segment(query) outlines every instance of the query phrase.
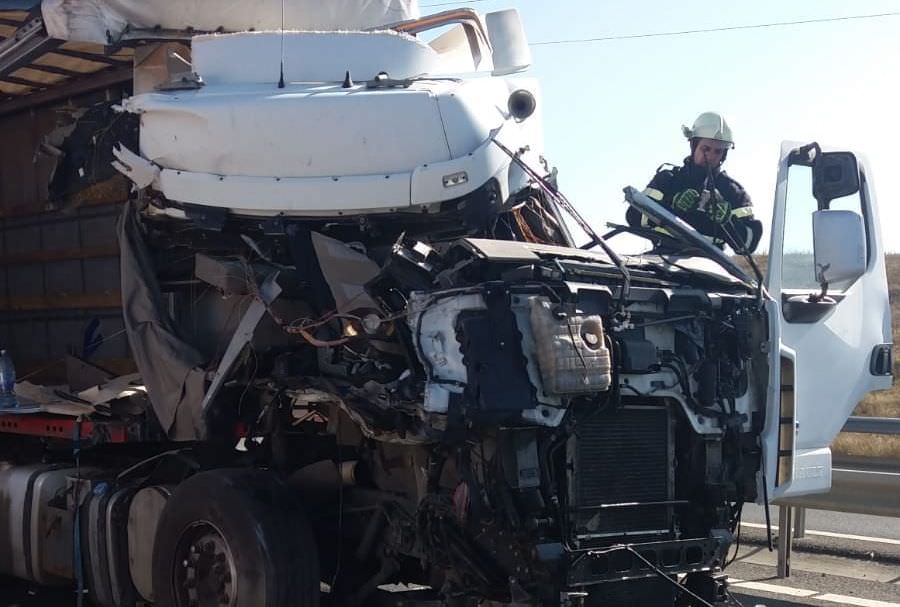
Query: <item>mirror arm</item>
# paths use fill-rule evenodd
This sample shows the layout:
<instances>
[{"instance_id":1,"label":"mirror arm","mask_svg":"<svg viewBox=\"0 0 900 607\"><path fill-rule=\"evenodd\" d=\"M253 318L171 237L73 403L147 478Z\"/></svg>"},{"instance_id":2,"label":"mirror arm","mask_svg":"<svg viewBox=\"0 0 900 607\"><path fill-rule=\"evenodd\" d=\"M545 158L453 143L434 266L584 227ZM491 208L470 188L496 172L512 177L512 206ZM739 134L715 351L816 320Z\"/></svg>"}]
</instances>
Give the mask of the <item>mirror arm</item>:
<instances>
[{"instance_id":1,"label":"mirror arm","mask_svg":"<svg viewBox=\"0 0 900 607\"><path fill-rule=\"evenodd\" d=\"M789 154L788 159L788 166L800 165L801 166L813 167L817 160L821 155L822 151L820 146L817 142L813 142L792 150Z\"/></svg>"},{"instance_id":2,"label":"mirror arm","mask_svg":"<svg viewBox=\"0 0 900 607\"><path fill-rule=\"evenodd\" d=\"M825 278L825 273L831 266L831 264L817 264L816 273L816 277L820 285L821 291L817 294L813 293L809 295L808 301L812 303L817 303L824 300L827 295L828 287L828 282Z\"/></svg>"},{"instance_id":3,"label":"mirror arm","mask_svg":"<svg viewBox=\"0 0 900 607\"><path fill-rule=\"evenodd\" d=\"M826 299L828 288L828 283L824 281L820 283L821 290L818 294L812 293L809 295L808 300L811 303L818 303Z\"/></svg>"}]
</instances>

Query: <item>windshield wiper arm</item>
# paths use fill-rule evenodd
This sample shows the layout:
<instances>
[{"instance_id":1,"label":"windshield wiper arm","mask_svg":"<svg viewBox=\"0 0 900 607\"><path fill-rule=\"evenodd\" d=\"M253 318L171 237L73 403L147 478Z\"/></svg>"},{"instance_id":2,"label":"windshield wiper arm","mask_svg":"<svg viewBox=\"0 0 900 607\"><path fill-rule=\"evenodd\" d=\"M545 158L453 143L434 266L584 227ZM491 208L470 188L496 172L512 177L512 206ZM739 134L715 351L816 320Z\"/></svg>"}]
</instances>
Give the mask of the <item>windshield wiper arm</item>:
<instances>
[{"instance_id":1,"label":"windshield wiper arm","mask_svg":"<svg viewBox=\"0 0 900 607\"><path fill-rule=\"evenodd\" d=\"M705 256L715 261L733 276L752 288L752 279L732 260L721 250L700 236L690 225L660 204L629 185L624 190L626 201L640 211L651 218L655 222L665 227L672 236L696 249Z\"/></svg>"},{"instance_id":2,"label":"windshield wiper arm","mask_svg":"<svg viewBox=\"0 0 900 607\"><path fill-rule=\"evenodd\" d=\"M570 215L593 241L601 247L621 273L623 277L623 283L620 296L619 306L621 312L625 313L625 303L630 290L631 276L626 264L601 236L595 232L588 222L584 219L562 192L550 185L544 177L539 174L526 163L514 152L492 136L492 141L505 153L531 178L536 181L538 185L556 204Z\"/></svg>"},{"instance_id":3,"label":"windshield wiper arm","mask_svg":"<svg viewBox=\"0 0 900 607\"><path fill-rule=\"evenodd\" d=\"M753 258L752 254L737 242L735 236L731 234L727 228L723 226L722 233L725 235L727 242L735 252L735 253L744 257L753 271L757 281L757 297L761 306L763 298L763 290L764 278L761 271L756 262Z\"/></svg>"}]
</instances>

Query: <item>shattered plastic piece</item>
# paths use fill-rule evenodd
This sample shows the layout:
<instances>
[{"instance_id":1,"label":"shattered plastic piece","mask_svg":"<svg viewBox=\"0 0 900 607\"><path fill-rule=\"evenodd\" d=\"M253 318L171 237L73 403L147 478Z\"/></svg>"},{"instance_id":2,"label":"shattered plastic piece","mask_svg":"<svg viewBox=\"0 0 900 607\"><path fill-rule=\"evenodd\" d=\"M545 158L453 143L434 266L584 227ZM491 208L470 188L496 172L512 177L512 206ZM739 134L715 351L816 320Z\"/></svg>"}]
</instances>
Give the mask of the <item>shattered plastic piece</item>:
<instances>
[{"instance_id":1,"label":"shattered plastic piece","mask_svg":"<svg viewBox=\"0 0 900 607\"><path fill-rule=\"evenodd\" d=\"M156 181L159 175L160 170L158 166L134 153L120 144L113 148L113 154L118 160L112 162L113 167L134 182L137 187L142 189L148 187Z\"/></svg>"},{"instance_id":2,"label":"shattered plastic piece","mask_svg":"<svg viewBox=\"0 0 900 607\"><path fill-rule=\"evenodd\" d=\"M216 258L199 252L195 256L194 274L197 278L217 288L224 296L243 295L250 293L250 285L248 281L249 265L237 259L226 259Z\"/></svg>"},{"instance_id":3,"label":"shattered plastic piece","mask_svg":"<svg viewBox=\"0 0 900 607\"><path fill-rule=\"evenodd\" d=\"M380 269L376 263L361 253L342 242L315 232L311 236L313 245L321 270L334 298L336 309L349 312L360 309L379 309L378 305L366 292L363 286L379 274Z\"/></svg>"},{"instance_id":4,"label":"shattered plastic piece","mask_svg":"<svg viewBox=\"0 0 900 607\"><path fill-rule=\"evenodd\" d=\"M132 374L118 377L106 384L91 387L76 394L79 398L95 406L110 402L120 398L124 398L138 394L147 392L146 386L137 384L141 379L140 374Z\"/></svg>"}]
</instances>

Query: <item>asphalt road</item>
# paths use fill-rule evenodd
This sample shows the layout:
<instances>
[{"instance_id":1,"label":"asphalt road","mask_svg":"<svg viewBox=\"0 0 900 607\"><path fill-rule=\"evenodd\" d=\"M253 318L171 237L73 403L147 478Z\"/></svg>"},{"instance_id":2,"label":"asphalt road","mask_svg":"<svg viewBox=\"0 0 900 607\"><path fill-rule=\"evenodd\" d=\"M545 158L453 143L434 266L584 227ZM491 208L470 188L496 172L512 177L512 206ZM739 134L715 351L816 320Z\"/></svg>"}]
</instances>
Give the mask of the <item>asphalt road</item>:
<instances>
[{"instance_id":1,"label":"asphalt road","mask_svg":"<svg viewBox=\"0 0 900 607\"><path fill-rule=\"evenodd\" d=\"M900 519L810 511L807 515L807 538L794 541L791 576L787 579L775 578L776 553L767 551L764 525L765 519L762 508L750 507L745 510L742 546L735 561L726 570L731 580L735 607L900 607ZM0 607L68 607L76 605L75 597L71 590L40 589L20 582L0 578ZM773 524L777 524L777 509L772 509ZM823 532L830 535L816 535Z\"/></svg>"},{"instance_id":2,"label":"asphalt road","mask_svg":"<svg viewBox=\"0 0 900 607\"><path fill-rule=\"evenodd\" d=\"M733 582L732 591L745 606L761 604L770 607L781 605L842 606L855 604L864 607L900 607L900 565L873 562L834 556L794 552L790 579L779 579L775 577L775 553L769 553L763 546L745 546L735 563L726 570Z\"/></svg>"},{"instance_id":3,"label":"asphalt road","mask_svg":"<svg viewBox=\"0 0 900 607\"><path fill-rule=\"evenodd\" d=\"M793 539L793 551L813 554L842 556L866 562L900 565L900 519L884 517L807 510L806 532L803 539ZM745 506L742 528L742 542L758 546L767 545L764 510L755 506ZM778 507L770 509L774 539L778 534Z\"/></svg>"},{"instance_id":4,"label":"asphalt road","mask_svg":"<svg viewBox=\"0 0 900 607\"><path fill-rule=\"evenodd\" d=\"M791 576L787 579L775 578L777 553L768 551L764 508L751 505L744 508L742 534L744 544L734 564L726 570L730 578L738 580L733 584L733 593L745 607L821 606L900 607L900 519L812 510L806 510L805 538L793 540L793 552L791 560ZM778 507L773 507L770 511L772 525L778 525ZM778 529L772 529L776 547L778 540Z\"/></svg>"}]
</instances>

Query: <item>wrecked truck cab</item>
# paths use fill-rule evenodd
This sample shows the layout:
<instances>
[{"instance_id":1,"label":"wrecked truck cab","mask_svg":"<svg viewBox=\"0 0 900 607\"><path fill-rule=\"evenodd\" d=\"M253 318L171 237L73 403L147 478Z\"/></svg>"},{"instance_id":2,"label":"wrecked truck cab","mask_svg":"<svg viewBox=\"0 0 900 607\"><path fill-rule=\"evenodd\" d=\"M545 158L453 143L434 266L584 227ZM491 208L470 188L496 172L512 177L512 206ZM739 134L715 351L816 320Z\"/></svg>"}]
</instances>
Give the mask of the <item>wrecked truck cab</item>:
<instances>
[{"instance_id":1,"label":"wrecked truck cab","mask_svg":"<svg viewBox=\"0 0 900 607\"><path fill-rule=\"evenodd\" d=\"M65 560L80 545L88 585L99 604L222 605L367 605L383 599L386 583L416 583L409 603L468 605L481 601L538 607L727 604L726 569L744 503L828 489L828 445L858 396L890 383L890 322L879 226L864 162L828 156L816 169L815 145L784 148L766 282L707 247L689 226L668 225L685 246L681 254L622 256L592 231L559 190L543 153L538 86L518 74L530 61L515 14L461 10L380 25L354 23L354 31L241 31L193 36L162 12L141 27L110 30L118 44L137 44L134 94L116 104L124 133L139 119L139 143L120 139L111 164L134 184L118 223L122 315L142 387L129 377L127 404L65 425L23 415L3 422L0 457L0 494L15 504L9 544L0 543L1 572L67 584L85 577L69 567L54 568L25 539L40 536ZM862 225L858 246L842 248L816 227L812 257L787 224L835 213L813 225ZM566 225L567 213L600 248L577 249ZM856 382L835 374L816 383L828 361L850 364ZM847 284L819 285L836 259ZM90 147L95 140L83 129L61 151ZM199 0L180 7L199 20L210 13ZM857 194L855 211L828 198ZM812 182L787 177L794 168L810 168ZM261 7L260 22L277 29L276 14ZM840 164L840 183L815 181ZM61 515L61 526L41 514L51 507ZM787 190L815 200L794 203ZM49 441L35 427L57 428ZM74 164L59 177L83 175Z\"/></svg>"}]
</instances>

